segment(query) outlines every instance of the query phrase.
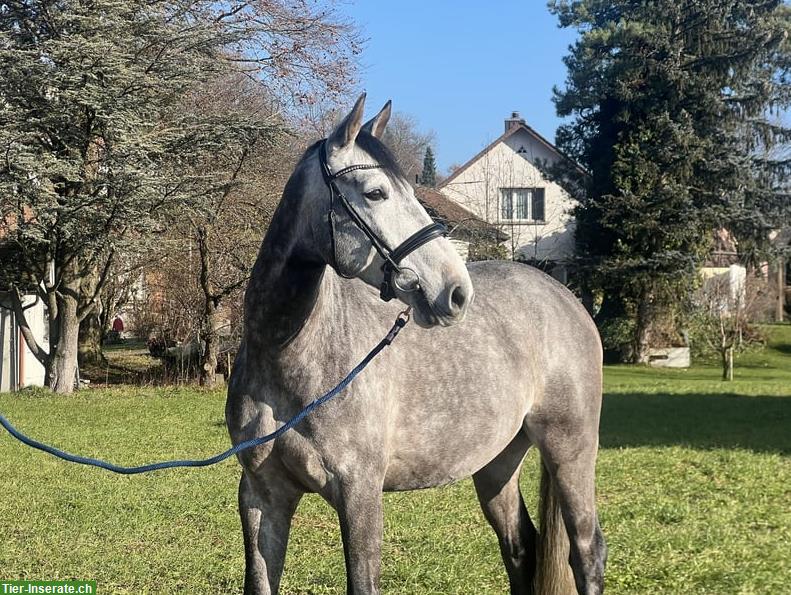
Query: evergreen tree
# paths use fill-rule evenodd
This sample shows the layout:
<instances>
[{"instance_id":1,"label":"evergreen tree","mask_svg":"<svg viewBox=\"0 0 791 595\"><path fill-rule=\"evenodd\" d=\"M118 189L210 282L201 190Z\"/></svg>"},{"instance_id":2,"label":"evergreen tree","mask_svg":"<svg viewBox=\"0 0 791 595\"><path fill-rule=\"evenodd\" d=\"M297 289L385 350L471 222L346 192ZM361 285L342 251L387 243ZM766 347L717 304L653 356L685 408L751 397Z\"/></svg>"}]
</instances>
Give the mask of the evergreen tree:
<instances>
[{"instance_id":1,"label":"evergreen tree","mask_svg":"<svg viewBox=\"0 0 791 595\"><path fill-rule=\"evenodd\" d=\"M434 188L436 185L436 165L434 156L430 146L425 149L423 164L423 169L420 178L421 185Z\"/></svg>"},{"instance_id":2,"label":"evergreen tree","mask_svg":"<svg viewBox=\"0 0 791 595\"><path fill-rule=\"evenodd\" d=\"M726 227L757 254L767 247L769 230L788 216L788 188L783 178L790 162L768 158L772 145L789 142L789 129L767 120L767 114L789 106L789 10L781 0L649 0L644 2L588 0L569 2L558 0L549 3L563 27L576 27L581 35L564 60L569 72L564 90L554 90L558 115L574 119L558 129L557 145L589 171L589 177L578 181L584 189L582 203L576 210L580 279L583 289L602 300L597 317L606 344L640 362L644 357L652 324L667 320L690 295L698 269L710 249L713 230Z\"/></svg>"},{"instance_id":3,"label":"evergreen tree","mask_svg":"<svg viewBox=\"0 0 791 595\"><path fill-rule=\"evenodd\" d=\"M392 152L405 175L410 181L415 179L419 182L422 169L422 162L426 148L431 146L436 140L434 131L422 131L416 118L403 112L396 111L392 114L383 138L383 142Z\"/></svg>"}]
</instances>

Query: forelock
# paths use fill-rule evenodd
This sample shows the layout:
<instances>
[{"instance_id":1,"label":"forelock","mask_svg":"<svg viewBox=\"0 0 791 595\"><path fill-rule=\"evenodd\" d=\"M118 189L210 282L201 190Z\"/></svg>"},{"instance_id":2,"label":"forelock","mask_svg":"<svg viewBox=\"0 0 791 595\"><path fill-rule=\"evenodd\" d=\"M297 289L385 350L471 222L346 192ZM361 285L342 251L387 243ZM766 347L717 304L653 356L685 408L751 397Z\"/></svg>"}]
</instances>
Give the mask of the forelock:
<instances>
[{"instance_id":1,"label":"forelock","mask_svg":"<svg viewBox=\"0 0 791 595\"><path fill-rule=\"evenodd\" d=\"M394 178L403 182L406 178L405 175L392 152L378 139L366 131L362 131L357 135L356 144L368 154L377 164L381 165L385 173L392 179Z\"/></svg>"},{"instance_id":2,"label":"forelock","mask_svg":"<svg viewBox=\"0 0 791 595\"><path fill-rule=\"evenodd\" d=\"M394 155L381 141L366 131L362 130L358 134L355 145L363 150L374 162L381 166L382 170L392 182L404 185L409 185L405 175ZM316 142L306 150L299 162L298 168L313 155L316 151L317 153L325 138Z\"/></svg>"}]
</instances>

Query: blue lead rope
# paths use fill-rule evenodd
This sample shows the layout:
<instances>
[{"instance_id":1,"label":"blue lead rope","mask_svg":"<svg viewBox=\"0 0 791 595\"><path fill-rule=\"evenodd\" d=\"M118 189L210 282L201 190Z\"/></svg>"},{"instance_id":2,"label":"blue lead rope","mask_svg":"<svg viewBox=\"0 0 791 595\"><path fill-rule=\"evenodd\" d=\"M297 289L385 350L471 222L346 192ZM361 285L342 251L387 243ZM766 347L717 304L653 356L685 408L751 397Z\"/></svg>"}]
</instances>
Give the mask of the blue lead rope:
<instances>
[{"instance_id":1,"label":"blue lead rope","mask_svg":"<svg viewBox=\"0 0 791 595\"><path fill-rule=\"evenodd\" d=\"M0 423L11 435L24 444L70 462L97 467L119 474L129 475L176 467L204 467L218 463L238 453L274 440L295 426L315 409L335 397L345 389L381 351L391 343L409 320L409 309L399 315L389 332L365 357L362 361L345 376L336 387L310 403L279 428L270 434L244 441L221 453L203 460L173 460L132 467L119 466L102 460L74 455L32 439L20 432L0 413Z\"/></svg>"}]
</instances>

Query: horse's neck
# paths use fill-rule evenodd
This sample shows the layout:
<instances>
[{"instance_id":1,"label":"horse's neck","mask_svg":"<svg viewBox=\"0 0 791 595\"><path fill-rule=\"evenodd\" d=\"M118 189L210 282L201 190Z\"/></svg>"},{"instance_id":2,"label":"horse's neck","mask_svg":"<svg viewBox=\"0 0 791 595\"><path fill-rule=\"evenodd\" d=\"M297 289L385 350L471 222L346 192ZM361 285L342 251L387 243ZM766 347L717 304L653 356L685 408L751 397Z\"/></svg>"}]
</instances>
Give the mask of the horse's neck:
<instances>
[{"instance_id":1,"label":"horse's neck","mask_svg":"<svg viewBox=\"0 0 791 595\"><path fill-rule=\"evenodd\" d=\"M263 243L251 276L245 298L246 333L245 338L247 344L261 354L270 357L278 357L298 340L299 345L323 345L332 326L337 333L338 326L326 323L333 317L338 301L336 294L337 279L313 250L298 228L299 217L287 214L287 209L283 208L275 215Z\"/></svg>"}]
</instances>

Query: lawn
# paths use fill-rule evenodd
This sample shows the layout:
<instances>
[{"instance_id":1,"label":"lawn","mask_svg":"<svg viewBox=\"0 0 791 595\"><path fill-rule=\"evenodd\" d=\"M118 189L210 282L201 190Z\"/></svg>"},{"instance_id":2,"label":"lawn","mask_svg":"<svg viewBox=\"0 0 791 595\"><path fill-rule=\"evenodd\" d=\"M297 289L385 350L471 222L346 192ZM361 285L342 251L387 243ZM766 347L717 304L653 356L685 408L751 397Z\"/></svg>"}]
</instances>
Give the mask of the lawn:
<instances>
[{"instance_id":1,"label":"lawn","mask_svg":"<svg viewBox=\"0 0 791 595\"><path fill-rule=\"evenodd\" d=\"M791 579L791 493L791 326L774 326L770 349L738 359L734 383L722 383L714 366L670 371L621 366L607 368L598 475L600 517L610 547L607 593L668 593L747 594L787 592ZM144 476L124 477L65 463L17 444L5 433L0 434L0 579L97 579L100 593L239 593L243 571L243 552L236 512L237 467L232 461L210 469L160 472ZM0 410L24 431L72 451L131 465L162 458L208 455L228 447L223 422L223 394L188 388L114 388L93 388L67 398L52 397L40 391L0 395ZM506 583L494 538L481 515L469 480L445 488L385 496L386 522L382 585L386 593L505 593ZM295 518L282 593L345 593L342 551L334 512L316 496L305 497ZM534 510L538 459L530 454L522 480L528 506Z\"/></svg>"}]
</instances>

